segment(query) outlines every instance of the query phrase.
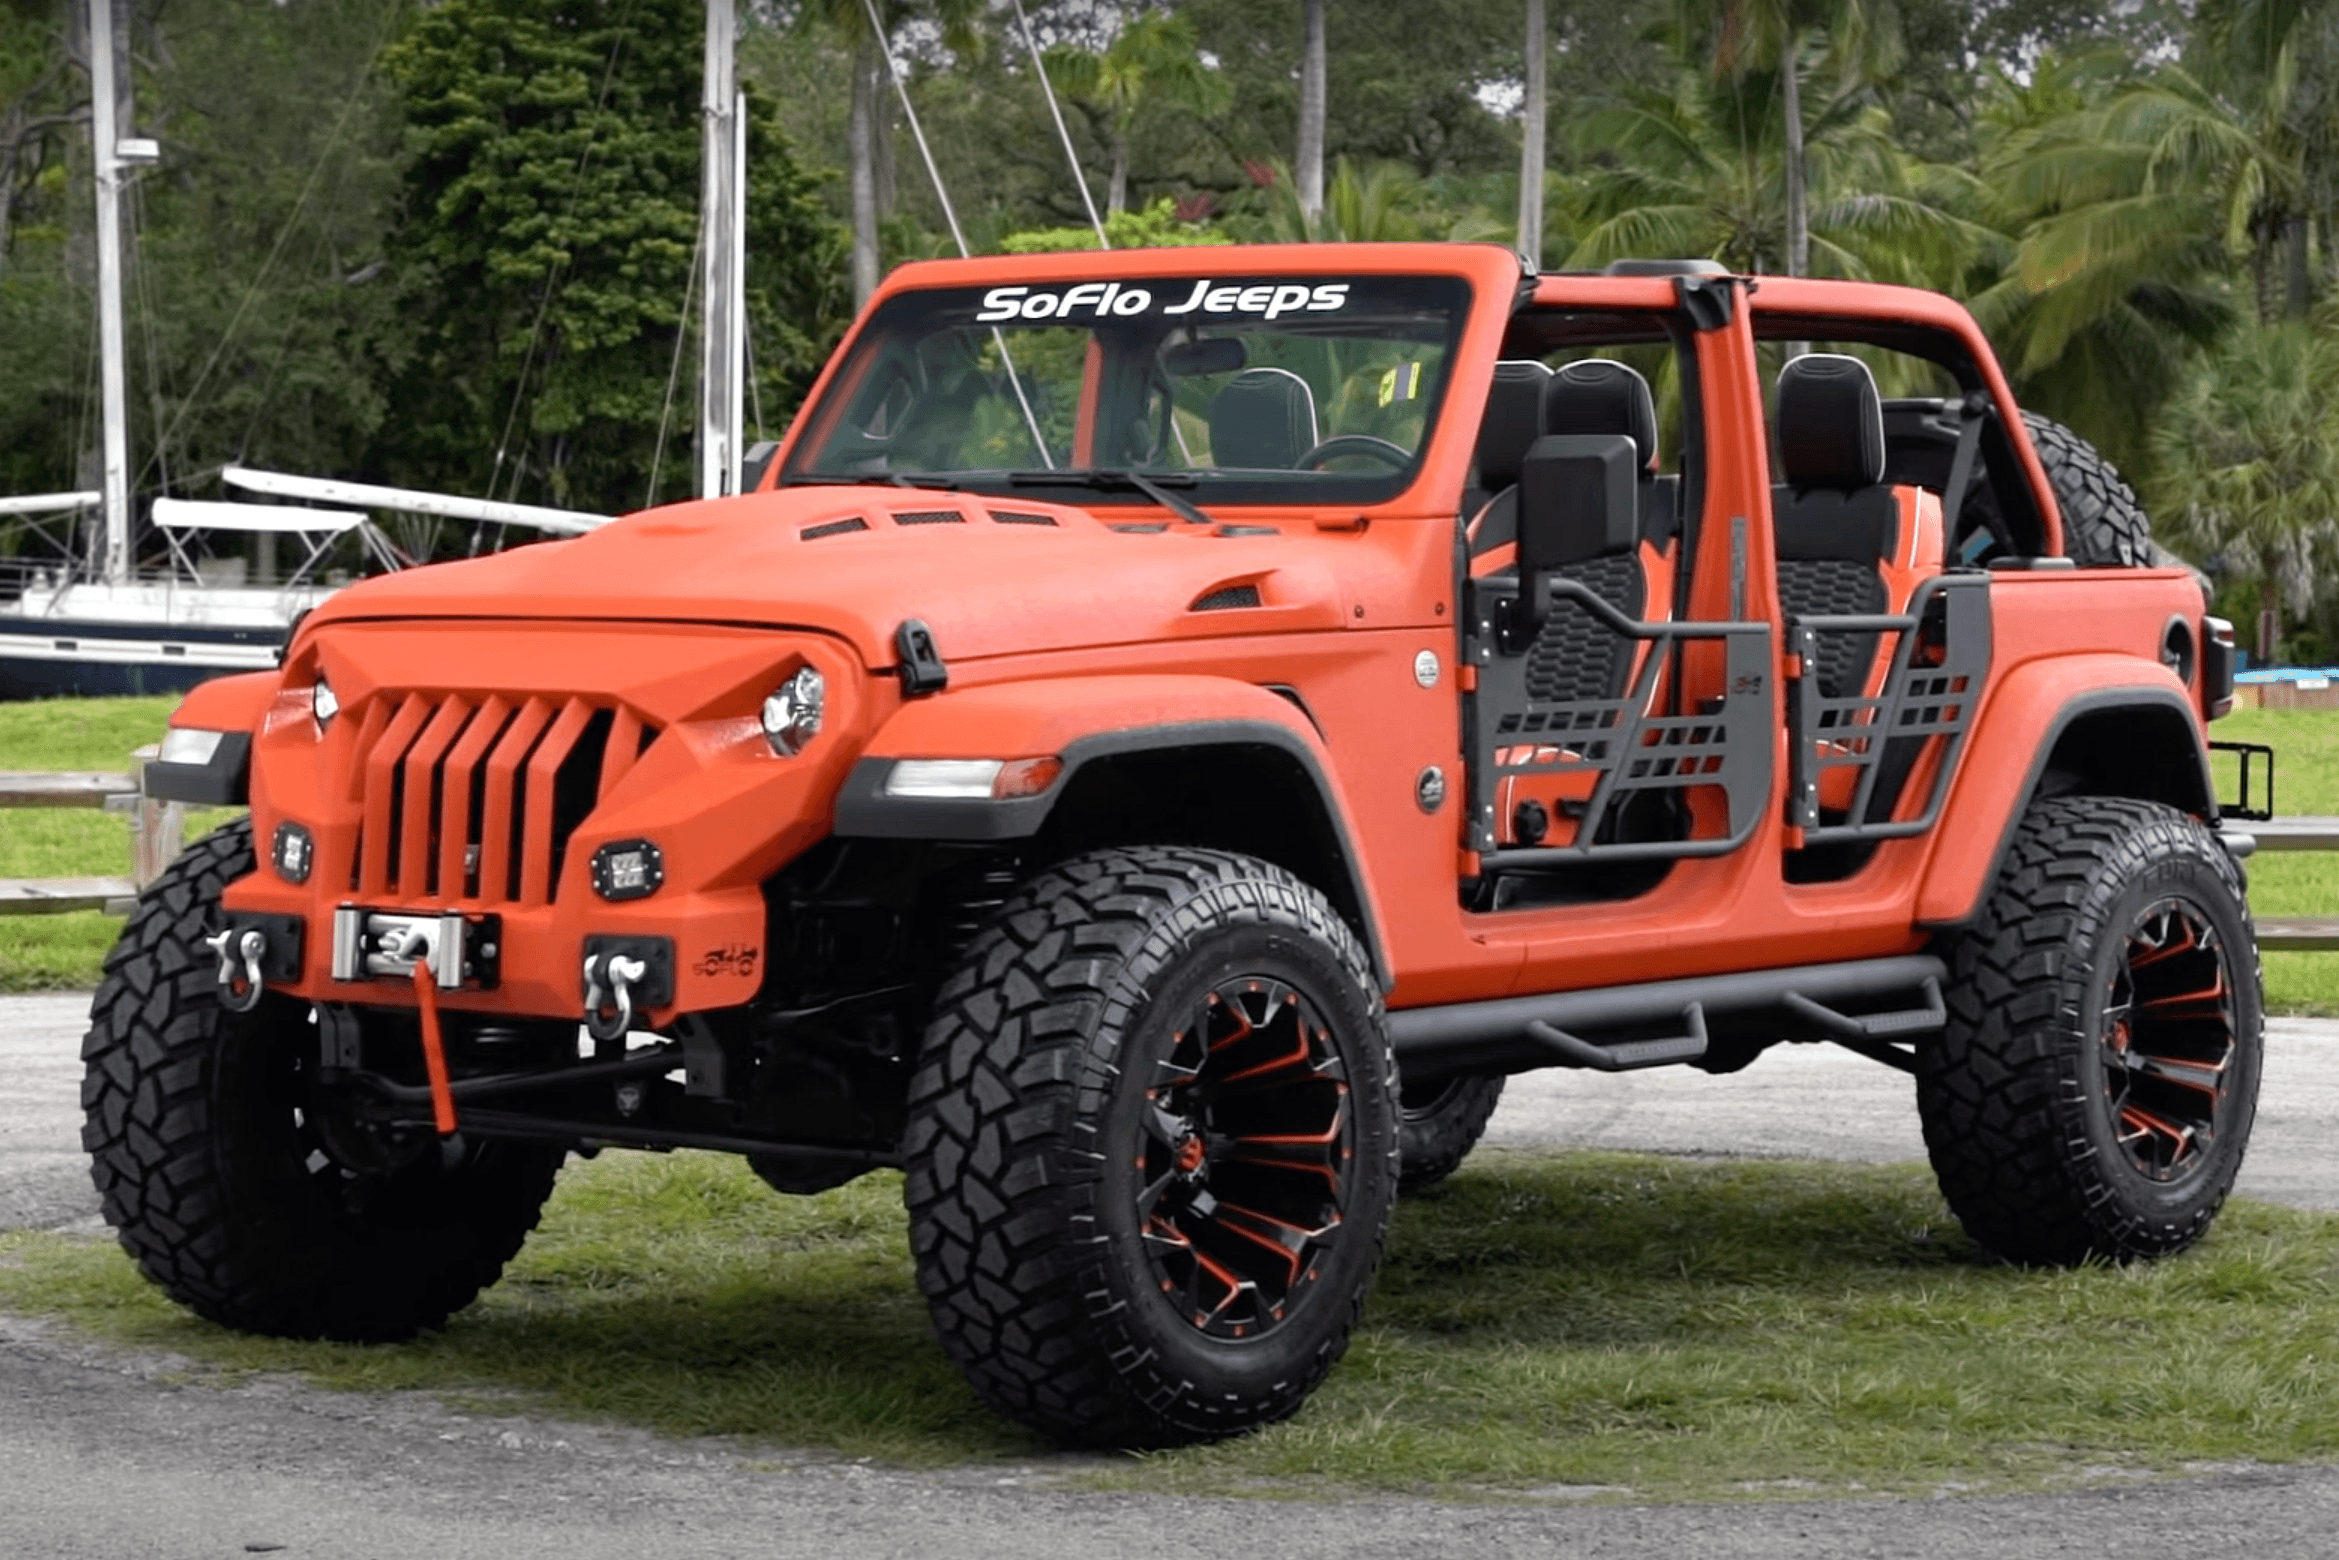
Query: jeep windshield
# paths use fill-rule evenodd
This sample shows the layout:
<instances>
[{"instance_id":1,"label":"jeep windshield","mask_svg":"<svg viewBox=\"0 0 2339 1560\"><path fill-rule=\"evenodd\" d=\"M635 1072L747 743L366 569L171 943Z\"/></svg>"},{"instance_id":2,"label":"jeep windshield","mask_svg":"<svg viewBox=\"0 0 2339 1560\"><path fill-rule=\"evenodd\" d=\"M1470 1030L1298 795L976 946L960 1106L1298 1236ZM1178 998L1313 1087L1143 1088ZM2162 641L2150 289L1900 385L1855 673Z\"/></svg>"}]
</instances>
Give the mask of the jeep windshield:
<instances>
[{"instance_id":1,"label":"jeep windshield","mask_svg":"<svg viewBox=\"0 0 2339 1560\"><path fill-rule=\"evenodd\" d=\"M1446 276L1240 277L1192 276L917 290L894 295L876 309L808 418L781 480L785 483L899 481L1001 491L1048 486L1078 491L1078 502L1161 503L1166 486L1204 508L1214 503L1340 505L1385 501L1410 483L1445 389L1449 367L1471 300L1467 282Z\"/></svg>"}]
</instances>

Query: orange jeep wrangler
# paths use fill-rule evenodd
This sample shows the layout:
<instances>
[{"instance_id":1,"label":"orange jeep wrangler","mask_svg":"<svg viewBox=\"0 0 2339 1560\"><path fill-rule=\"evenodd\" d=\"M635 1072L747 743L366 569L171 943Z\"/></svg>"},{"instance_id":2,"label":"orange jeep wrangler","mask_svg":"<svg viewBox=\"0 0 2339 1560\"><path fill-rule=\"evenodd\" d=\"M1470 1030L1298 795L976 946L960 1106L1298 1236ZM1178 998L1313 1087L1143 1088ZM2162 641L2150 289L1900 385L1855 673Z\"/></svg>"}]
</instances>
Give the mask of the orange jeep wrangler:
<instances>
[{"instance_id":1,"label":"orange jeep wrangler","mask_svg":"<svg viewBox=\"0 0 2339 1560\"><path fill-rule=\"evenodd\" d=\"M107 1216L149 1277L202 1316L263 1333L384 1340L443 1323L516 1253L568 1153L618 1147L732 1150L784 1193L900 1167L919 1277L942 1345L988 1402L1054 1437L1138 1446L1220 1436L1292 1414L1341 1354L1375 1271L1393 1198L1453 1172L1511 1073L1537 1068L1743 1067L1774 1043L1829 1041L1910 1073L1942 1191L1975 1240L2012 1261L2066 1263L2177 1251L2204 1232L2237 1174L2259 1082L2263 1018L2238 835L2222 835L2203 726L2231 703L2232 641L2185 568L2158 566L2132 493L2084 443L2017 408L1977 326L1946 298L1874 284L1732 276L1698 261L1539 277L1499 247L1320 245L1016 257L904 266L880 290L742 496L646 511L586 536L352 586L301 623L277 671L210 682L178 710L150 794L250 806L150 888L108 962L86 1046L86 1137Z\"/></svg>"}]
</instances>

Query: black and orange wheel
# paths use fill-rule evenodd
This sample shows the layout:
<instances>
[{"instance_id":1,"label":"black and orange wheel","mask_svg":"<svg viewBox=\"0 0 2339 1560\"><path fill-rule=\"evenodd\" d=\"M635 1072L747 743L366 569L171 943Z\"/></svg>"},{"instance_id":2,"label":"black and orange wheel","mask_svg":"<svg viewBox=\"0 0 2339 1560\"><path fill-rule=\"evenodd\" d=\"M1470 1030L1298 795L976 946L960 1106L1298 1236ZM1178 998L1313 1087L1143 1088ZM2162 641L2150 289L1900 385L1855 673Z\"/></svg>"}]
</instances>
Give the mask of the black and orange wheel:
<instances>
[{"instance_id":1,"label":"black and orange wheel","mask_svg":"<svg viewBox=\"0 0 2339 1560\"><path fill-rule=\"evenodd\" d=\"M312 1006L271 992L245 1013L220 1002L216 960L201 940L219 924L222 891L255 867L249 819L237 819L194 843L145 891L105 965L84 1044L83 1141L106 1218L144 1274L180 1304L221 1325L272 1335L385 1342L438 1326L495 1280L535 1225L566 1151L551 1146L440 1139L426 1127L385 1129L348 1115L318 1078L320 1035Z\"/></svg>"},{"instance_id":2,"label":"black and orange wheel","mask_svg":"<svg viewBox=\"0 0 2339 1560\"><path fill-rule=\"evenodd\" d=\"M1074 858L1025 885L977 938L941 992L912 1091L906 1189L918 1274L944 1348L991 1405L1059 1440L1147 1447L1223 1437L1291 1415L1342 1354L1379 1258L1397 1172L1393 1066L1371 973L1355 936L1321 894L1278 867L1218 851L1129 847Z\"/></svg>"},{"instance_id":3,"label":"black and orange wheel","mask_svg":"<svg viewBox=\"0 0 2339 1560\"><path fill-rule=\"evenodd\" d=\"M1949 1025L1938 1044L1919 1047L1918 1098L1931 1160L1949 1204L1978 1243L2014 1261L2054 1264L2154 1256L2180 1250L2202 1236L2234 1184L2252 1124L2262 1060L2262 993L2254 935L2238 869L2205 825L2164 805L2124 799L2065 797L2035 804L2026 814L1981 917L1950 943Z\"/></svg>"}]
</instances>

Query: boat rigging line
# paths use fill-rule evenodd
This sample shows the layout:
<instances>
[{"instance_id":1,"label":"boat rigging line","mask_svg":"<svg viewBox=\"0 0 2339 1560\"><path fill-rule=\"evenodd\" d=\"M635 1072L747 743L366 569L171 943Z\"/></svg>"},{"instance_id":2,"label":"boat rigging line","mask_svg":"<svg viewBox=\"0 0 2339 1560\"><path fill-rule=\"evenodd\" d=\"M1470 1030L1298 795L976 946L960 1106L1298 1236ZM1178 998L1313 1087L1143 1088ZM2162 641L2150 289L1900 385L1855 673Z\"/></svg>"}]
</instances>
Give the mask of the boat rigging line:
<instances>
[{"instance_id":1,"label":"boat rigging line","mask_svg":"<svg viewBox=\"0 0 2339 1560\"><path fill-rule=\"evenodd\" d=\"M910 97L888 35L883 25L874 0L862 2L909 126L961 258L972 256ZM1042 464L1051 470L1056 466L1001 331L993 325L992 335Z\"/></svg>"},{"instance_id":2,"label":"boat rigging line","mask_svg":"<svg viewBox=\"0 0 2339 1560\"><path fill-rule=\"evenodd\" d=\"M1080 166L1046 68L1035 41L1022 0L1014 0L1014 9L1022 36L1044 94L1075 183L1101 249L1110 251L1111 245Z\"/></svg>"}]
</instances>

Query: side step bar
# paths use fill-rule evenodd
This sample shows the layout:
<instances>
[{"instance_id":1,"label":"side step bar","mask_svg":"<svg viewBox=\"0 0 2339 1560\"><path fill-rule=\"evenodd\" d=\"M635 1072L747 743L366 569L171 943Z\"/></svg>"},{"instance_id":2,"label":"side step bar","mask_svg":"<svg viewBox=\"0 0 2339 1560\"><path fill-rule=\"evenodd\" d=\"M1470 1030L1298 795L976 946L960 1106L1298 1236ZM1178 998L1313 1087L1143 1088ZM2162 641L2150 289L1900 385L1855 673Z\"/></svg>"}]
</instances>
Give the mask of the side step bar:
<instances>
[{"instance_id":1,"label":"side step bar","mask_svg":"<svg viewBox=\"0 0 2339 1560\"><path fill-rule=\"evenodd\" d=\"M1707 1050L1709 1023L1720 1021L1741 1029L1773 1019L1780 1038L1829 1039L1892 1066L1908 1068L1910 1058L1889 1041L1940 1029L1946 1017L1939 988L1946 966L1931 954L1892 957L1398 1010L1387 1015L1387 1027L1401 1069L1420 1077L1467 1071L1516 1071L1566 1065L1614 1072L1698 1060ZM1667 1025L1666 1038L1631 1038L1607 1044L1584 1038L1578 1031ZM1848 1015L1839 1005L1883 1006L1885 1010Z\"/></svg>"}]
</instances>

